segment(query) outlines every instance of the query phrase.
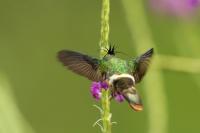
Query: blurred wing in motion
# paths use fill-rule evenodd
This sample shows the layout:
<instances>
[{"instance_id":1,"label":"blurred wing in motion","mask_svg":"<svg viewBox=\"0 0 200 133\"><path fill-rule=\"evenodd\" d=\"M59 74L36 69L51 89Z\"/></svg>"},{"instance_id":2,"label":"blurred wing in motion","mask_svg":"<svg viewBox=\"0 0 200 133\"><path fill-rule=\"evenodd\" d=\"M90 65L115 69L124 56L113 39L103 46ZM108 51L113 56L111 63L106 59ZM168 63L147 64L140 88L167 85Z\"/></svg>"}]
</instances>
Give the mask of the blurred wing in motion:
<instances>
[{"instance_id":1,"label":"blurred wing in motion","mask_svg":"<svg viewBox=\"0 0 200 133\"><path fill-rule=\"evenodd\" d=\"M88 56L77 52L67 50L63 50L59 52L58 53L58 58L67 68L80 75L84 76L93 81L102 81L103 79L103 77L101 73L98 68L99 68L99 60Z\"/></svg>"},{"instance_id":2,"label":"blurred wing in motion","mask_svg":"<svg viewBox=\"0 0 200 133\"><path fill-rule=\"evenodd\" d=\"M136 83L139 83L142 79L143 77L146 73L150 63L153 53L153 48L152 48L140 56L138 57L134 60L135 64L135 68L134 66L135 71L134 71L133 75L136 81Z\"/></svg>"}]
</instances>

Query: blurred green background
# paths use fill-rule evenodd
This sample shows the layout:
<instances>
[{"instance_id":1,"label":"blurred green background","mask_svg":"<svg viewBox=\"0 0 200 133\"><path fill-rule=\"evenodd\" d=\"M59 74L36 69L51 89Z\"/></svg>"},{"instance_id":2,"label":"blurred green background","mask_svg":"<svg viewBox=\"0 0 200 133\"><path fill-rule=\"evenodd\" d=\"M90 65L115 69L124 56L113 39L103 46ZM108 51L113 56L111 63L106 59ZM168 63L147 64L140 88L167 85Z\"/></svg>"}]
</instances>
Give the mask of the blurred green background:
<instances>
[{"instance_id":1,"label":"blurred green background","mask_svg":"<svg viewBox=\"0 0 200 133\"><path fill-rule=\"evenodd\" d=\"M92 105L97 103L91 96L89 90L91 82L65 69L56 59L56 54L59 50L66 49L79 51L97 57L99 56L98 47L100 35L100 26L101 0L33 0L20 0L16 1L12 0L0 1L0 133L79 133L83 132L90 133L101 133L98 127L93 128L92 125L99 117L99 112ZM119 124L113 126L113 133L175 133L179 132L184 133L200 133L200 108L199 104L200 98L200 76L198 72L191 73L182 71L175 71L167 68L159 70L154 69L147 74L143 81L138 87L143 99L145 108L143 112L138 113L131 110L128 106L126 102L120 104L112 101L111 109L113 115L112 119ZM131 56L136 56L137 39L147 38L145 35L150 36L156 50L157 55L184 57L198 60L200 56L200 27L198 17L193 19L188 20L171 17L160 16L152 13L148 7L148 1L143 1L139 2L129 1L124 2L111 0L110 33L110 42L116 45L118 50L126 53ZM148 25L148 32L139 38L133 38L134 28L142 29L145 33L146 27L140 27L141 20L145 20L145 25ZM154 70L163 78L161 79L150 79ZM163 86L161 91L157 91L156 85ZM131 20L128 18L133 18L134 26L130 28ZM145 82L152 81L156 82L144 86ZM169 60L165 60L167 65L172 65ZM187 64L187 62L183 62L179 65ZM188 70L193 68L189 66ZM157 94L155 98L153 94Z\"/></svg>"}]
</instances>

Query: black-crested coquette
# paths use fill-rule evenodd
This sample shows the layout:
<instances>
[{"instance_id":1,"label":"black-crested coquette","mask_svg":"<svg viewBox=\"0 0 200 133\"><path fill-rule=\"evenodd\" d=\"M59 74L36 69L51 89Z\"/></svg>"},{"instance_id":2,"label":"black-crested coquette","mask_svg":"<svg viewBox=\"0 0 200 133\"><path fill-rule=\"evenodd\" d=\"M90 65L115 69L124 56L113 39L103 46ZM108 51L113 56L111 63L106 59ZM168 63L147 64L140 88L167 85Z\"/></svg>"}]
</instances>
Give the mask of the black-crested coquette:
<instances>
[{"instance_id":1,"label":"black-crested coquette","mask_svg":"<svg viewBox=\"0 0 200 133\"><path fill-rule=\"evenodd\" d=\"M123 59L116 57L115 48L110 46L108 50L107 49L107 54L101 59L96 58L88 56L88 55L73 51L69 50L63 50L59 52L58 53L58 59L69 69L78 74L88 78L89 80L93 81L97 81L107 82L111 91L111 96L114 97L116 93L117 94L123 95L123 96L132 108L137 111L141 111L143 108L142 102L135 85L140 82L146 73L150 63L153 53L153 48L149 49L148 51L141 55L135 58L127 59Z\"/></svg>"}]
</instances>

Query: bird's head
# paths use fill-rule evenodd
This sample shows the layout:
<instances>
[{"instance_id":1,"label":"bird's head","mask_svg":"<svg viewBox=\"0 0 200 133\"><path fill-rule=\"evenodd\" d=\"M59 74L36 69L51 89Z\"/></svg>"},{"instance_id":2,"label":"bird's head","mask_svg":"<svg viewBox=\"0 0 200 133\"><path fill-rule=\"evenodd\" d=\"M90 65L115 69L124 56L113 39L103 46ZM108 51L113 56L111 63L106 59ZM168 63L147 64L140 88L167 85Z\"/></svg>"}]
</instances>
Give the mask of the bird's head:
<instances>
[{"instance_id":1,"label":"bird's head","mask_svg":"<svg viewBox=\"0 0 200 133\"><path fill-rule=\"evenodd\" d=\"M112 88L114 93L119 93L123 95L124 97L128 102L131 107L132 108L136 111L141 111L143 108L142 102L140 97L135 87L135 80L133 76L129 74L116 74L112 75L109 79L109 83L111 87Z\"/></svg>"}]
</instances>

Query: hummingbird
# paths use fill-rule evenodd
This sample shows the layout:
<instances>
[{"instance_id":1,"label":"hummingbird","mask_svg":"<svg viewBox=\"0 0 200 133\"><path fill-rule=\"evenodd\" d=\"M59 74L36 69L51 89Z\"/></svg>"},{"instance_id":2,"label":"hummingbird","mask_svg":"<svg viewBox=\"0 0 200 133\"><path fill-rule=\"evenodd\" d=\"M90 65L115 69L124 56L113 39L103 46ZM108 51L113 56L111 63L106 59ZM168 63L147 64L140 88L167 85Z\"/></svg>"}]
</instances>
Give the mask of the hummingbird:
<instances>
[{"instance_id":1,"label":"hummingbird","mask_svg":"<svg viewBox=\"0 0 200 133\"><path fill-rule=\"evenodd\" d=\"M147 71L152 58L153 52L153 48L150 49L136 58L124 59L118 58L116 55L115 47L113 46L109 46L109 47L106 51L106 55L102 58L101 59L92 57L85 54L69 50L62 50L58 52L58 58L63 64L65 66L70 70L71 70L76 73L89 79L89 80L99 82L99 81L106 82L108 83L109 87L111 90L111 97L113 97L117 94L119 94L123 96L129 104L132 109L136 111L141 111L143 110L143 106L141 98L135 86L142 80Z\"/></svg>"}]
</instances>

